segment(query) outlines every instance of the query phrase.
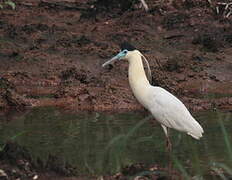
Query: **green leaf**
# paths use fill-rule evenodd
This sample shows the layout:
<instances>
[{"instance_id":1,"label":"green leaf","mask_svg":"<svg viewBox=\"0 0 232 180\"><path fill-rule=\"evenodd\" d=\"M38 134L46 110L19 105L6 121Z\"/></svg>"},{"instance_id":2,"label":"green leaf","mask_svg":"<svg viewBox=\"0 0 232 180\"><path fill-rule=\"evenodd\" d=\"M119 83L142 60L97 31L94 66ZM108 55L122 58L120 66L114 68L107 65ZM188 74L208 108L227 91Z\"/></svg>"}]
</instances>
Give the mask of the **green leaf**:
<instances>
[{"instance_id":1,"label":"green leaf","mask_svg":"<svg viewBox=\"0 0 232 180\"><path fill-rule=\"evenodd\" d=\"M16 6L14 2L10 1L6 1L5 4L11 6L12 9L15 10Z\"/></svg>"},{"instance_id":2,"label":"green leaf","mask_svg":"<svg viewBox=\"0 0 232 180\"><path fill-rule=\"evenodd\" d=\"M144 125L147 120L146 117L145 119L139 122L131 129L129 131L126 136L126 140L127 140L134 135L137 130L142 126Z\"/></svg>"},{"instance_id":3,"label":"green leaf","mask_svg":"<svg viewBox=\"0 0 232 180\"><path fill-rule=\"evenodd\" d=\"M108 149L112 147L114 145L119 143L117 142L120 142L124 140L125 136L126 135L120 134L122 135L119 135L115 137L110 141L106 147L106 149Z\"/></svg>"},{"instance_id":4,"label":"green leaf","mask_svg":"<svg viewBox=\"0 0 232 180\"><path fill-rule=\"evenodd\" d=\"M3 5L1 4L0 3L0 8L3 9Z\"/></svg>"},{"instance_id":5,"label":"green leaf","mask_svg":"<svg viewBox=\"0 0 232 180\"><path fill-rule=\"evenodd\" d=\"M147 142L152 142L153 138L152 136L147 136L145 137L141 137L136 140L135 143L136 144Z\"/></svg>"},{"instance_id":6,"label":"green leaf","mask_svg":"<svg viewBox=\"0 0 232 180\"><path fill-rule=\"evenodd\" d=\"M0 152L3 151L4 147L5 149L6 144L3 144L5 145L0 146Z\"/></svg>"},{"instance_id":7,"label":"green leaf","mask_svg":"<svg viewBox=\"0 0 232 180\"><path fill-rule=\"evenodd\" d=\"M17 137L21 136L26 133L28 132L25 131L21 131L23 132L19 132L19 133L15 135L10 138L11 140L15 140Z\"/></svg>"},{"instance_id":8,"label":"green leaf","mask_svg":"<svg viewBox=\"0 0 232 180\"><path fill-rule=\"evenodd\" d=\"M225 143L229 156L229 157L232 161L232 146L229 135L223 123L222 118L219 117L219 122L223 135ZM229 114L228 114L225 119L227 119L225 120L229 119Z\"/></svg>"},{"instance_id":9,"label":"green leaf","mask_svg":"<svg viewBox=\"0 0 232 180\"><path fill-rule=\"evenodd\" d=\"M185 168L175 156L172 156L173 161L176 166L180 171L182 174L184 178L184 179L189 180L191 179L189 174L187 172Z\"/></svg>"}]
</instances>

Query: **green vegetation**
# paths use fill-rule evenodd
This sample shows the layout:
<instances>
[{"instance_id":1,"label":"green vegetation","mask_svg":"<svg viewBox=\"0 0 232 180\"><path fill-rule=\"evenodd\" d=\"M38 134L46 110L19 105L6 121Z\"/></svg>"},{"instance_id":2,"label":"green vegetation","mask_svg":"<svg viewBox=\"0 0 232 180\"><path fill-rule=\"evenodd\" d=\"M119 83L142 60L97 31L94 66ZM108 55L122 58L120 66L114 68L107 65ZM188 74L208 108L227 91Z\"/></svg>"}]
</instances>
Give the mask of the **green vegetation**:
<instances>
[{"instance_id":1,"label":"green vegetation","mask_svg":"<svg viewBox=\"0 0 232 180\"><path fill-rule=\"evenodd\" d=\"M231 138L226 127L230 126L229 122L231 119L231 114L223 114L219 112L214 113L210 112L207 116L209 119L216 115L217 115L217 122L210 122L213 124L215 123L216 126L221 128L221 132L213 137L213 134L216 130L216 128L211 129L211 132L205 125L205 136L199 142L186 135L178 133L178 136L175 132L174 137L172 137L173 146L172 159L172 164L174 165L174 169L178 171L184 179L198 179L196 180L205 179L227 179L232 176L232 147ZM115 158L110 162L115 163L116 171L120 171L122 167L124 167L127 165L132 165L131 161L125 163L126 156L125 153L127 148L133 144L139 144L143 147L143 142L154 144L155 149L155 140L159 137L150 136L135 138L136 133L144 125L145 121L142 121L130 129L127 133L118 135L113 138L109 143L107 147L107 151L111 153L109 157ZM163 160L167 166L169 160L163 157ZM166 145L162 144L163 148L158 150L163 152ZM219 154L217 143L220 144L221 149ZM144 172L140 172L140 174L149 174L149 172L145 171ZM223 137L221 143L218 136ZM165 141L164 137L160 141ZM169 156L166 153L165 156Z\"/></svg>"},{"instance_id":2,"label":"green vegetation","mask_svg":"<svg viewBox=\"0 0 232 180\"><path fill-rule=\"evenodd\" d=\"M20 132L10 137L9 137L7 141L16 141L16 137L17 139L18 137L23 135L24 134L25 134L24 130L23 132ZM3 150L6 145L6 141L4 142L0 142L0 152L3 151Z\"/></svg>"},{"instance_id":3,"label":"green vegetation","mask_svg":"<svg viewBox=\"0 0 232 180\"><path fill-rule=\"evenodd\" d=\"M191 152L192 156L191 165L187 164L186 164L175 155L173 153L173 161L175 168L179 170L184 178L185 179L207 179L207 175L208 176L212 179L220 179L225 180L232 177L232 147L231 138L225 126L225 123L228 123L231 119L231 114L226 114L228 115L222 116L219 112L217 115L218 122L221 129L221 136L223 137L224 143L224 148L225 154L220 154L224 156L225 160L222 162L217 158L213 156L209 158L208 162L203 162L200 159L201 153L200 155L201 151L196 149L196 145L193 144L195 143L190 143L190 144L189 148L193 150ZM215 147L209 147L209 144L208 144L205 139L204 145L208 150L209 151ZM207 163L205 167L203 167L203 163ZM216 138L215 141L217 142Z\"/></svg>"},{"instance_id":4,"label":"green vegetation","mask_svg":"<svg viewBox=\"0 0 232 180\"><path fill-rule=\"evenodd\" d=\"M42 108L35 108L31 112L17 116L17 120L7 123L0 124L0 132L1 144L11 140L17 143L28 150L35 164L38 162L44 167L52 161L63 167L71 166L77 169L78 174L85 174L100 175L113 174L121 171L125 172L125 167L132 167L138 163L143 163L148 166L153 165L157 165L165 168L161 170L150 171L143 167L133 174L127 173L128 178L140 175L140 176L147 175L154 173L164 176L168 174L167 168L169 160L168 155L165 150L165 136L162 129L159 125L152 127L147 118L143 119L142 115L138 113L107 114L91 113L93 114L85 113L80 114L63 112L51 107L46 107ZM171 137L173 145L173 149L171 161L174 169L185 179L224 179L232 176L232 156L231 127L232 113L227 113L210 111L194 115L200 121L205 130L204 136L200 141L196 141L186 134L171 130ZM0 122L4 122L3 118Z\"/></svg>"},{"instance_id":5,"label":"green vegetation","mask_svg":"<svg viewBox=\"0 0 232 180\"><path fill-rule=\"evenodd\" d=\"M120 171L122 167L128 165L132 164L132 162L124 160L127 159L127 150L129 143L133 142L131 143L137 144L148 140L149 141L151 140L151 136L145 137L143 137L136 139L133 138L137 130L143 126L146 121L146 119L143 120L139 122L126 133L124 134L120 134L112 138L112 139L108 144L105 149L105 155L104 159L110 158L110 161L114 164L114 168L116 169L111 169L116 172Z\"/></svg>"},{"instance_id":6,"label":"green vegetation","mask_svg":"<svg viewBox=\"0 0 232 180\"><path fill-rule=\"evenodd\" d=\"M4 9L2 8L9 6L13 9L17 8L16 7L16 5L13 1L9 0L4 0L0 1L0 9Z\"/></svg>"}]
</instances>

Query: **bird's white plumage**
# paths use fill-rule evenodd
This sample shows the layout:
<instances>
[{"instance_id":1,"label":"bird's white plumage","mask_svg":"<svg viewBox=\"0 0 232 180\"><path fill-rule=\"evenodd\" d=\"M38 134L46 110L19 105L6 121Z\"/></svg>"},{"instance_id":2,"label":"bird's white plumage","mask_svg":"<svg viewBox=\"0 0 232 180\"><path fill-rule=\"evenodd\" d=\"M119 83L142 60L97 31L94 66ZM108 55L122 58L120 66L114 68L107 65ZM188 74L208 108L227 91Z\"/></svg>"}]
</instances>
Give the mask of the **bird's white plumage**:
<instances>
[{"instance_id":1,"label":"bird's white plumage","mask_svg":"<svg viewBox=\"0 0 232 180\"><path fill-rule=\"evenodd\" d=\"M198 140L201 136L202 138L203 129L200 125L192 116L183 103L177 98L166 90L160 87L150 85L145 73L141 57L143 56L138 50L128 51L129 50L124 50L110 60L103 64L103 67L108 64L113 62L118 59L127 59L129 62L129 68L128 73L130 86L136 98L144 107L150 111L155 118L161 125L168 138L167 128L171 128L175 129L179 131L185 132Z\"/></svg>"},{"instance_id":2,"label":"bird's white plumage","mask_svg":"<svg viewBox=\"0 0 232 180\"><path fill-rule=\"evenodd\" d=\"M135 50L130 52L126 55L125 59L128 59L129 63L129 80L131 88L134 94L137 99L144 107L150 111L157 121L161 123L162 127L166 127L175 129L179 131L185 132L198 140L201 136L202 138L203 129L200 125L192 116L183 103L177 98L166 90L160 87L150 85L146 77L143 66L140 51Z\"/></svg>"},{"instance_id":3,"label":"bird's white plumage","mask_svg":"<svg viewBox=\"0 0 232 180\"><path fill-rule=\"evenodd\" d=\"M156 87L152 86L150 88L149 96L148 94L148 99L152 99L147 101L149 103L148 108L148 109L152 114L155 118L158 121L163 125L169 128L173 128L177 130L185 132L190 135L197 139L198 139L202 136L203 130L201 126L199 124L192 116L185 106L180 100L170 93L164 89L160 87Z\"/></svg>"}]
</instances>

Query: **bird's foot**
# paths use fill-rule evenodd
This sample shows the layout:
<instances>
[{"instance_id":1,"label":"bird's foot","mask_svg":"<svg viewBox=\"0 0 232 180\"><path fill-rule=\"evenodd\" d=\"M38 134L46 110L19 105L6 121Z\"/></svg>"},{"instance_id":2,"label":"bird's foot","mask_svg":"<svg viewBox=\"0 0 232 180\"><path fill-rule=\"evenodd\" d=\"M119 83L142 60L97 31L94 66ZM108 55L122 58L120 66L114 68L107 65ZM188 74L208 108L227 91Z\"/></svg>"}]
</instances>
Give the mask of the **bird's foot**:
<instances>
[{"instance_id":1,"label":"bird's foot","mask_svg":"<svg viewBox=\"0 0 232 180\"><path fill-rule=\"evenodd\" d=\"M172 149L172 145L170 140L168 136L166 142L166 146L167 152L171 153Z\"/></svg>"}]
</instances>

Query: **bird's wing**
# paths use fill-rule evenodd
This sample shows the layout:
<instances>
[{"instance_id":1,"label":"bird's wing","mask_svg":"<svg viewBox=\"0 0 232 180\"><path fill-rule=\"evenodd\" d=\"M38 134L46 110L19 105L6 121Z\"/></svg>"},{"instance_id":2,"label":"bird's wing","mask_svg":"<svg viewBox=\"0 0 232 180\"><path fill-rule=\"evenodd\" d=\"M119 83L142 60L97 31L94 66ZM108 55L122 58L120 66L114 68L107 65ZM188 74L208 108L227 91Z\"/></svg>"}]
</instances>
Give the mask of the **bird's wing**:
<instances>
[{"instance_id":1,"label":"bird's wing","mask_svg":"<svg viewBox=\"0 0 232 180\"><path fill-rule=\"evenodd\" d=\"M201 126L199 124L192 116L185 106L180 100L170 93L164 89L159 87L156 87L152 86L149 95L149 104L148 108L149 110L153 115L156 119L158 121L163 125L167 126L165 127L173 128L177 130L185 132L194 137L198 139L202 136L203 130Z\"/></svg>"}]
</instances>

